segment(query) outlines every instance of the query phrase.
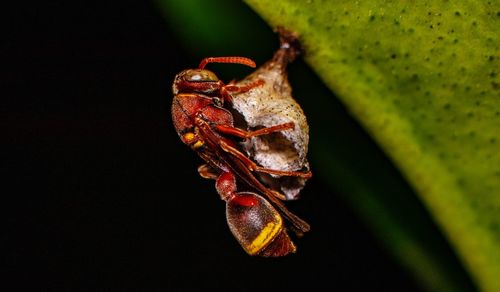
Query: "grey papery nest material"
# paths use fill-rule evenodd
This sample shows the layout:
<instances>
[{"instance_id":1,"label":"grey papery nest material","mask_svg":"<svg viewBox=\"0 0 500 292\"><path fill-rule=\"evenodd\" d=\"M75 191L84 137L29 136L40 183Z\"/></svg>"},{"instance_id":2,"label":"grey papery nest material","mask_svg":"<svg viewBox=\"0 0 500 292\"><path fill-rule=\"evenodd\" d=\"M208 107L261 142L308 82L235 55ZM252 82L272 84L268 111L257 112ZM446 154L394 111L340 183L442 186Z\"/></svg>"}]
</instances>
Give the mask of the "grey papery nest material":
<instances>
[{"instance_id":1,"label":"grey papery nest material","mask_svg":"<svg viewBox=\"0 0 500 292\"><path fill-rule=\"evenodd\" d=\"M253 88L249 91L234 95L232 106L235 116L241 118L239 126L251 130L292 122L295 124L295 128L261 136L253 137L241 143L243 148L252 159L265 168L288 171L309 171L309 165L307 158L309 135L309 128L306 118L302 109L292 96L292 89L288 80L287 69L288 63L292 62L300 52L300 47L297 37L289 32L279 28L281 44L280 49L274 54L273 58L260 67L250 75L235 84L239 86L251 83L260 79L266 81L263 85ZM273 189L283 192L288 200L297 199L300 192L306 182L307 178L260 174L262 181Z\"/></svg>"}]
</instances>

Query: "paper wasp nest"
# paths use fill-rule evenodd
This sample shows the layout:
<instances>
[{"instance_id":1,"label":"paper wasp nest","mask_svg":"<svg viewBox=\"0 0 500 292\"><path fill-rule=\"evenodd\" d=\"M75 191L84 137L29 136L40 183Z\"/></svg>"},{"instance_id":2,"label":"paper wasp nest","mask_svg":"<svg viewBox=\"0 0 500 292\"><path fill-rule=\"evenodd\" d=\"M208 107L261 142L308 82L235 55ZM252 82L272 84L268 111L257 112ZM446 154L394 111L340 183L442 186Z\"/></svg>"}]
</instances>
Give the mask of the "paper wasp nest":
<instances>
[{"instance_id":1,"label":"paper wasp nest","mask_svg":"<svg viewBox=\"0 0 500 292\"><path fill-rule=\"evenodd\" d=\"M292 90L288 80L286 67L288 63L292 62L300 52L300 45L296 36L283 29L278 29L280 36L280 48L270 60L244 79L236 83L236 85L244 85L260 79L266 82L262 85L254 88L247 92L233 95L233 106L236 116L240 115L243 119L241 127L251 130L292 122L296 125L294 129L274 133L251 138L242 143L242 147L255 162L264 167L272 169L291 171L309 171L309 164L306 157L308 149L309 129L304 112L292 96ZM272 188L284 193L288 200L297 199L300 191L306 183L306 178L260 174L262 181Z\"/></svg>"}]
</instances>

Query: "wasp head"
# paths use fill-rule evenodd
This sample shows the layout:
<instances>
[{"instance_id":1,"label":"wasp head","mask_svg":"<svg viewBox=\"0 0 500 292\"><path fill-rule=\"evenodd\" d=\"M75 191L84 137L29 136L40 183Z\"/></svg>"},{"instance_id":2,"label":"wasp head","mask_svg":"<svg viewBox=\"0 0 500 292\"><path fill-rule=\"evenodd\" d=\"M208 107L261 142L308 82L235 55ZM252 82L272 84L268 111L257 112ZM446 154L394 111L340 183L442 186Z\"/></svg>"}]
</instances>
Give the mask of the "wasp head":
<instances>
[{"instance_id":1,"label":"wasp head","mask_svg":"<svg viewBox=\"0 0 500 292\"><path fill-rule=\"evenodd\" d=\"M174 95L181 93L192 93L211 94L218 91L223 85L222 81L211 71L204 69L188 69L183 71L176 75L173 85L172 89Z\"/></svg>"}]
</instances>

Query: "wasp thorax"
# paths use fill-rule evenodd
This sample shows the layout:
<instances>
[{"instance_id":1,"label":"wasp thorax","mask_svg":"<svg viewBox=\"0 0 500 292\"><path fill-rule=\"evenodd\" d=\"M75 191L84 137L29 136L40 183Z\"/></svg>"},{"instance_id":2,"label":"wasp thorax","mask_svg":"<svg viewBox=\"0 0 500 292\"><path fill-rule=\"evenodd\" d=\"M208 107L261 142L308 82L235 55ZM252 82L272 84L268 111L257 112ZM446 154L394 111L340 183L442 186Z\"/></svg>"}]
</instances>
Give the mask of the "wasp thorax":
<instances>
[{"instance_id":1,"label":"wasp thorax","mask_svg":"<svg viewBox=\"0 0 500 292\"><path fill-rule=\"evenodd\" d=\"M176 75L173 85L173 93L176 94L184 92L189 92L210 93L216 90L220 89L221 83L218 77L212 71L204 69L188 69L183 71Z\"/></svg>"}]
</instances>

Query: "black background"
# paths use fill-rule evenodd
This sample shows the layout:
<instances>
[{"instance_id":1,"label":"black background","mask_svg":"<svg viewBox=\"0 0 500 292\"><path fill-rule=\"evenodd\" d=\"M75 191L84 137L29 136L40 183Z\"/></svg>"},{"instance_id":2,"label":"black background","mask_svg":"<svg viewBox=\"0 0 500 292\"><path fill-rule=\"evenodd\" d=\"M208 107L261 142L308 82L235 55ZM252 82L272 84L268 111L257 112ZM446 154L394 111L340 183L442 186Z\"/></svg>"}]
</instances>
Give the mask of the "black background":
<instances>
[{"instance_id":1,"label":"black background","mask_svg":"<svg viewBox=\"0 0 500 292\"><path fill-rule=\"evenodd\" d=\"M195 169L202 161L179 141L170 120L171 82L177 72L193 65L177 44L174 34L153 4L145 1L96 2L20 3L18 7L3 10L1 83L4 90L0 112L3 145L7 147L2 153L2 175L5 180L4 199L14 199L14 205L4 204L8 229L2 236L4 259L8 270L7 279L15 279L16 288L28 286L50 290L161 290L165 291L217 289L243 291L303 290L313 287L329 290L417 291L416 283L382 248L347 206L317 178L313 178L306 188L300 201L289 203L290 209L311 223L313 230L297 242L298 253L283 259L262 259L247 256L231 235L225 222L224 205L216 193L212 182L199 177Z\"/></svg>"}]
</instances>

